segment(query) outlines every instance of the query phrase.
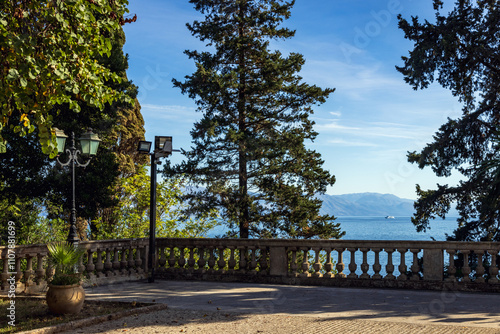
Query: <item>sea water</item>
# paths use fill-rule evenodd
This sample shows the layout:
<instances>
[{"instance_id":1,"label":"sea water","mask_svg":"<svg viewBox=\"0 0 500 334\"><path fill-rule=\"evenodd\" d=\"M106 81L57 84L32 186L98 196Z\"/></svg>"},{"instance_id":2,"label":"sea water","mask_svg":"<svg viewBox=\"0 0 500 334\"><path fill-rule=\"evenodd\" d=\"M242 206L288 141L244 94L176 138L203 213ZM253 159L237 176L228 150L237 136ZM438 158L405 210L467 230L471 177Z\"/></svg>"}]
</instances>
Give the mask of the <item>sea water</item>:
<instances>
[{"instance_id":1,"label":"sea water","mask_svg":"<svg viewBox=\"0 0 500 334\"><path fill-rule=\"evenodd\" d=\"M411 217L395 217L391 220L384 217L352 217L338 217L335 222L340 223L341 230L346 232L345 236L341 239L348 240L405 240L428 241L434 240L438 241L442 241L446 240L446 235L452 235L457 226L456 218L451 218L431 220L429 228L424 232L417 232L416 228L411 221Z\"/></svg>"},{"instance_id":2,"label":"sea water","mask_svg":"<svg viewBox=\"0 0 500 334\"><path fill-rule=\"evenodd\" d=\"M452 234L457 225L456 218L446 218L445 220L439 219L431 221L430 228L423 232L417 232L415 227L411 221L411 217L396 217L393 219L387 219L384 217L362 217L342 216L337 218L335 222L340 223L341 230L346 232L342 240L405 240L428 241L434 240L438 241L442 241L446 240L446 234ZM211 238L223 235L228 229L222 224L209 232L207 236Z\"/></svg>"}]
</instances>

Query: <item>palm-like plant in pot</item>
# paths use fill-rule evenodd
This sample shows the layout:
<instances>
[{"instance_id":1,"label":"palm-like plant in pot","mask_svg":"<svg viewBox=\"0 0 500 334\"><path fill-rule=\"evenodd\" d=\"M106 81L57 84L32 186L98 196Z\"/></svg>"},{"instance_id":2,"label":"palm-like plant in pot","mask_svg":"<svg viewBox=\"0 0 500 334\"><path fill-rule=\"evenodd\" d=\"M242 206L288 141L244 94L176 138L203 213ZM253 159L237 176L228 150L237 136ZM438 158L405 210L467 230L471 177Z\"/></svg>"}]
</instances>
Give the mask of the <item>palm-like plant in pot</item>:
<instances>
[{"instance_id":1,"label":"palm-like plant in pot","mask_svg":"<svg viewBox=\"0 0 500 334\"><path fill-rule=\"evenodd\" d=\"M77 273L75 269L85 251L69 243L63 242L55 242L47 245L49 253L49 260L51 264L55 269L54 275L48 286L49 286L46 296L46 300L50 311L54 314L73 314L81 311L85 297L85 293L81 283L81 273Z\"/></svg>"}]
</instances>

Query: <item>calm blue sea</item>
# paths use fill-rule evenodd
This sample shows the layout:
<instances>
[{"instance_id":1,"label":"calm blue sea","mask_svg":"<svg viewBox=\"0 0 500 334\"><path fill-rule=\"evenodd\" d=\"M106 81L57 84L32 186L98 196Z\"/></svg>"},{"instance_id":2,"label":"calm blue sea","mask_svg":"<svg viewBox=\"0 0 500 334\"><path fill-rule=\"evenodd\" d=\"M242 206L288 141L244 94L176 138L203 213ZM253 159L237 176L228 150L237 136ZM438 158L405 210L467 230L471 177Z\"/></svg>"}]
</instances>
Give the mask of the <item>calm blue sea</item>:
<instances>
[{"instance_id":1,"label":"calm blue sea","mask_svg":"<svg viewBox=\"0 0 500 334\"><path fill-rule=\"evenodd\" d=\"M437 241L442 241L446 240L446 234L452 234L457 225L456 218L446 218L445 220L439 219L431 221L430 228L425 232L417 232L415 227L411 221L411 217L396 217L393 219L387 219L384 217L338 217L336 222L340 223L341 229L347 233L342 239L347 240L408 240L431 241L433 237Z\"/></svg>"},{"instance_id":2,"label":"calm blue sea","mask_svg":"<svg viewBox=\"0 0 500 334\"><path fill-rule=\"evenodd\" d=\"M336 222L340 223L341 229L347 233L342 239L347 240L408 240L431 241L433 237L436 241L442 241L446 240L446 234L452 234L457 225L456 218L438 219L431 222L430 228L425 232L418 233L415 227L412 223L410 217L396 217L393 219L387 219L384 217L337 217ZM208 234L208 237L214 237L222 235L227 229L223 226L219 226Z\"/></svg>"}]
</instances>

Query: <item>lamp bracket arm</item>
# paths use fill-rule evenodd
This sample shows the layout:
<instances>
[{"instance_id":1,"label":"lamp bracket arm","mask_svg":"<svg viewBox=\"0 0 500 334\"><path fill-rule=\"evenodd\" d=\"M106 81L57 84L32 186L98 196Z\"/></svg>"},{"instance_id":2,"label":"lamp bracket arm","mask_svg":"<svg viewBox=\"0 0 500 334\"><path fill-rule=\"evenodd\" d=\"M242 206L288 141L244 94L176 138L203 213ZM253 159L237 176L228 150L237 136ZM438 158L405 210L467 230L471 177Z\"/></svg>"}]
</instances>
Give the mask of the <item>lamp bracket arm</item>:
<instances>
[{"instance_id":1,"label":"lamp bracket arm","mask_svg":"<svg viewBox=\"0 0 500 334\"><path fill-rule=\"evenodd\" d=\"M59 160L59 156L56 157L56 161L63 167L68 166L74 158L72 153L70 149L67 149L65 150L68 155L68 159L66 163L65 161L64 163Z\"/></svg>"},{"instance_id":2,"label":"lamp bracket arm","mask_svg":"<svg viewBox=\"0 0 500 334\"><path fill-rule=\"evenodd\" d=\"M82 163L78 161L78 155L80 155L82 151L76 150L74 154L73 158L75 161L76 166L85 168L86 167L87 167L92 159L92 157L90 157L88 161L86 163Z\"/></svg>"},{"instance_id":3,"label":"lamp bracket arm","mask_svg":"<svg viewBox=\"0 0 500 334\"><path fill-rule=\"evenodd\" d=\"M57 162L63 167L68 166L73 160L77 167L87 167L92 159L92 157L85 163L81 163L78 159L78 155L82 154L79 150L75 150L73 151L69 149L66 149L66 153L68 154L68 160L64 163L59 160L59 156L56 157Z\"/></svg>"}]
</instances>

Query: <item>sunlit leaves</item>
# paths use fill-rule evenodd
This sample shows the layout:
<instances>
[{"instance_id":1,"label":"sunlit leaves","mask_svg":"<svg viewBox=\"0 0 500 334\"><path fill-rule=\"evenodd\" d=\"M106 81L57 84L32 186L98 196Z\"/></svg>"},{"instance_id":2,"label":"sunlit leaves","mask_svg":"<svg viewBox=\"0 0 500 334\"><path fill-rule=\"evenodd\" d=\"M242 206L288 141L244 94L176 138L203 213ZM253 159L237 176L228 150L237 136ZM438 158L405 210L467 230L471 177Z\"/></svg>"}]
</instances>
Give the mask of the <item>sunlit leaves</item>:
<instances>
[{"instance_id":1,"label":"sunlit leaves","mask_svg":"<svg viewBox=\"0 0 500 334\"><path fill-rule=\"evenodd\" d=\"M131 238L140 238L149 236L150 178L147 174L146 166L142 166L136 175L120 179L118 199L119 205L114 212L116 224L110 226L101 221L96 222L99 238L104 239ZM218 214L214 208L198 219L184 215L183 211L187 204L179 200L186 182L181 178L177 177L171 179L159 180L157 184L156 204L157 222L156 230L159 237L206 237L208 231L217 225Z\"/></svg>"},{"instance_id":2,"label":"sunlit leaves","mask_svg":"<svg viewBox=\"0 0 500 334\"><path fill-rule=\"evenodd\" d=\"M0 73L0 90L1 122L2 126L13 126L20 135L30 132L36 127L40 129L40 141L44 153L52 156L56 154L55 136L52 130L52 111L54 106L67 103L77 112L81 109L77 102L83 101L90 106L103 109L104 105L119 100L131 101L125 94L119 93L105 85L106 80L118 81L119 77L96 61L97 56L110 53L111 47L110 36L120 28L119 20L126 11L127 0L108 1L104 0L89 1L85 0L63 1L48 0L20 2L12 0L7 0L0 3L0 62L2 66ZM29 122L10 118L14 111L29 115ZM0 131L0 153L5 145Z\"/></svg>"}]
</instances>

